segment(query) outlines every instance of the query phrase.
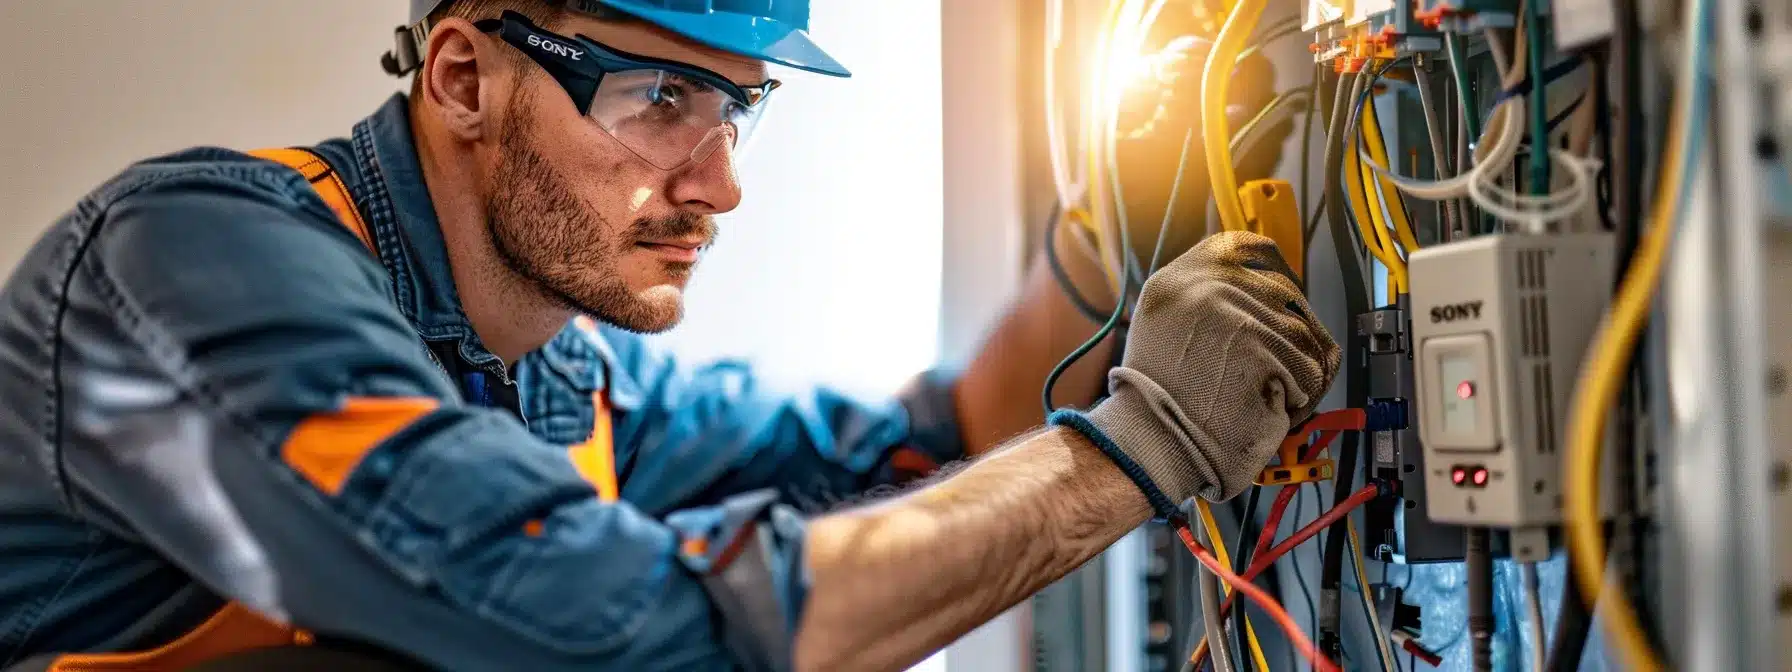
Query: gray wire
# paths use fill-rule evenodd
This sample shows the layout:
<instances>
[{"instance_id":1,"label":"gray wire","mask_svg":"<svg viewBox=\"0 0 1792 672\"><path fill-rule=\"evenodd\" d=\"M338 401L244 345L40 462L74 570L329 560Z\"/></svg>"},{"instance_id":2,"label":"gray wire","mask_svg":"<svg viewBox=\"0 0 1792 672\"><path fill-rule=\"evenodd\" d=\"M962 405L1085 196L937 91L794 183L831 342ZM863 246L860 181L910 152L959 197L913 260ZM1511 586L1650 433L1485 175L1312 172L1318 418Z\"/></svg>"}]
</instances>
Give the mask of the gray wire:
<instances>
[{"instance_id":1,"label":"gray wire","mask_svg":"<svg viewBox=\"0 0 1792 672\"><path fill-rule=\"evenodd\" d=\"M1299 18L1295 17L1284 22L1272 25L1267 29L1261 37L1253 39L1252 43L1244 48L1235 59L1235 63L1241 63L1262 49L1264 45L1300 31L1301 25Z\"/></svg>"},{"instance_id":2,"label":"gray wire","mask_svg":"<svg viewBox=\"0 0 1792 672\"><path fill-rule=\"evenodd\" d=\"M1520 563L1521 578L1528 615L1529 624L1528 629L1532 640L1530 648L1532 660L1532 670L1539 672L1545 669L1547 657L1547 645L1543 612L1541 604L1539 580L1536 564L1532 563Z\"/></svg>"},{"instance_id":3,"label":"gray wire","mask_svg":"<svg viewBox=\"0 0 1792 672\"><path fill-rule=\"evenodd\" d=\"M1210 571L1203 566L1198 571L1202 616L1211 654L1208 658L1213 662L1215 672L1235 672L1230 643L1224 632L1224 619L1221 613L1220 601L1221 587L1217 573ZM1202 544L1211 547L1212 541L1208 538L1204 525L1190 525L1195 531Z\"/></svg>"},{"instance_id":4,"label":"gray wire","mask_svg":"<svg viewBox=\"0 0 1792 672\"><path fill-rule=\"evenodd\" d=\"M1300 102L1311 104L1307 99L1308 93L1306 88L1286 91L1278 94L1254 116L1235 131L1230 142L1230 151L1235 154L1240 154L1259 129L1282 108Z\"/></svg>"},{"instance_id":5,"label":"gray wire","mask_svg":"<svg viewBox=\"0 0 1792 672\"><path fill-rule=\"evenodd\" d=\"M1450 154L1446 149L1446 142L1440 129L1440 124L1431 95L1431 83L1427 68L1414 66L1414 70L1429 143L1433 152L1435 167L1438 179L1445 179L1455 176L1455 168L1450 159ZM1454 199L1447 199L1441 202L1444 209L1444 215L1446 236L1440 237L1444 240L1450 240L1459 229L1460 223L1459 203Z\"/></svg>"}]
</instances>

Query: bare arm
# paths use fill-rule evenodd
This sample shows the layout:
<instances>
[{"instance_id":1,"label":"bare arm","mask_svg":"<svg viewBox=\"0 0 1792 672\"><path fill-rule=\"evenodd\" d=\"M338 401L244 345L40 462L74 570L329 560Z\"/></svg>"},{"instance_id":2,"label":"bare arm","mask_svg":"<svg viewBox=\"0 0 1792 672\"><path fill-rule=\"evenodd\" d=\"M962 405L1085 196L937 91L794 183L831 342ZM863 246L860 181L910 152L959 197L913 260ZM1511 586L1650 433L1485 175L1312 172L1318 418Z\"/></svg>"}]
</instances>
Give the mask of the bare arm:
<instances>
[{"instance_id":1,"label":"bare arm","mask_svg":"<svg viewBox=\"0 0 1792 672\"><path fill-rule=\"evenodd\" d=\"M1081 434L1064 428L1048 428L1023 437L942 482L886 502L817 519L810 524L805 552L813 580L796 641L797 668L804 670L898 670L912 664L1083 564L1148 518L1151 510L1139 488Z\"/></svg>"},{"instance_id":2,"label":"bare arm","mask_svg":"<svg viewBox=\"0 0 1792 672\"><path fill-rule=\"evenodd\" d=\"M1050 371L1067 355L1097 331L1098 326L1077 311L1053 277L1042 253L1033 258L1019 296L983 343L976 359L967 366L954 391L957 410L968 453L978 455L1041 423L1044 416L1037 393ZM1056 405L1087 406L1102 390L1117 338L1109 338L1071 367L1060 380L1053 394ZM1099 266L1076 248L1066 227L1056 227L1054 240L1067 271L1083 295L1101 309L1111 308L1113 297Z\"/></svg>"}]
</instances>

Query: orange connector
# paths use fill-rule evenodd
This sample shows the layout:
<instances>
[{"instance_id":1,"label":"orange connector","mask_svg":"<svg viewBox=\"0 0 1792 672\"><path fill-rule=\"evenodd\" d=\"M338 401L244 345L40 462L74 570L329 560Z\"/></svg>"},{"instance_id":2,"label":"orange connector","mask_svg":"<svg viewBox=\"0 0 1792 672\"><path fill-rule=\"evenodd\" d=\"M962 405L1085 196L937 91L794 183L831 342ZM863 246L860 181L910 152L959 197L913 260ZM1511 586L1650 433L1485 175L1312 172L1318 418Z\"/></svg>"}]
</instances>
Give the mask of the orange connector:
<instances>
[{"instance_id":1,"label":"orange connector","mask_svg":"<svg viewBox=\"0 0 1792 672\"><path fill-rule=\"evenodd\" d=\"M1262 470L1255 483L1265 486L1299 484L1333 478L1333 461L1317 457L1343 431L1382 431L1405 428L1407 424L1405 401L1372 401L1367 408L1347 408L1316 414L1290 432L1278 447L1278 462ZM1309 440L1316 432L1320 436L1309 445Z\"/></svg>"}]
</instances>

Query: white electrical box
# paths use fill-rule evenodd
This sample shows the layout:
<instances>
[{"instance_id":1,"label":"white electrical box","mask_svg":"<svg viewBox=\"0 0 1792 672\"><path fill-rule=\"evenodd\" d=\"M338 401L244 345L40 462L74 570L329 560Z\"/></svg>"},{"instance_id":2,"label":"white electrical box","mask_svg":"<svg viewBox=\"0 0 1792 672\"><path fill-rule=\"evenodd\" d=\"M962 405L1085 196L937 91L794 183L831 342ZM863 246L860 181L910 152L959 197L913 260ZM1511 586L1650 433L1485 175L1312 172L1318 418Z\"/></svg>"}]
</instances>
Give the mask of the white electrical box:
<instances>
[{"instance_id":1,"label":"white electrical box","mask_svg":"<svg viewBox=\"0 0 1792 672\"><path fill-rule=\"evenodd\" d=\"M1562 516L1561 477L1564 465L1567 415L1579 367L1609 301L1613 286L1613 239L1608 233L1551 235L1495 234L1418 250L1409 260L1418 424L1425 452L1427 508L1433 521L1526 530L1558 524ZM1514 536L1514 555L1533 557L1547 552L1547 542L1530 542L1541 535ZM1612 491L1608 478L1600 505L1609 511Z\"/></svg>"}]
</instances>

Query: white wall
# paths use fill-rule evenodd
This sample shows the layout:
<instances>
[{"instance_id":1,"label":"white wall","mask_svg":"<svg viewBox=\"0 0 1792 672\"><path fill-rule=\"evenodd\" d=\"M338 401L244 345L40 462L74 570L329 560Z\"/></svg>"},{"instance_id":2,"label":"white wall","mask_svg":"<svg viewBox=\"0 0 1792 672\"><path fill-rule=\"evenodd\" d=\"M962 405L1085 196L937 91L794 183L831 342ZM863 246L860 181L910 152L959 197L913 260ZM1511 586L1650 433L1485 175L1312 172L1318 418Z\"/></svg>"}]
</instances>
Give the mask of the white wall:
<instances>
[{"instance_id":1,"label":"white wall","mask_svg":"<svg viewBox=\"0 0 1792 672\"><path fill-rule=\"evenodd\" d=\"M358 0L287 2L224 0L59 2L0 0L0 128L0 269L10 269L36 236L85 192L132 161L201 143L242 148L305 144L347 132L349 125L397 89L397 81L383 74L376 58L391 45L391 28L404 21L405 3Z\"/></svg>"},{"instance_id":2,"label":"white wall","mask_svg":"<svg viewBox=\"0 0 1792 672\"><path fill-rule=\"evenodd\" d=\"M819 0L813 8L812 34L855 74L844 80L799 74L775 94L773 105L742 162L744 204L723 220L718 245L708 253L689 288L687 321L664 338L691 355L746 354L780 376L823 378L859 389L891 389L935 361L940 307L942 179L939 0Z\"/></svg>"}]
</instances>

